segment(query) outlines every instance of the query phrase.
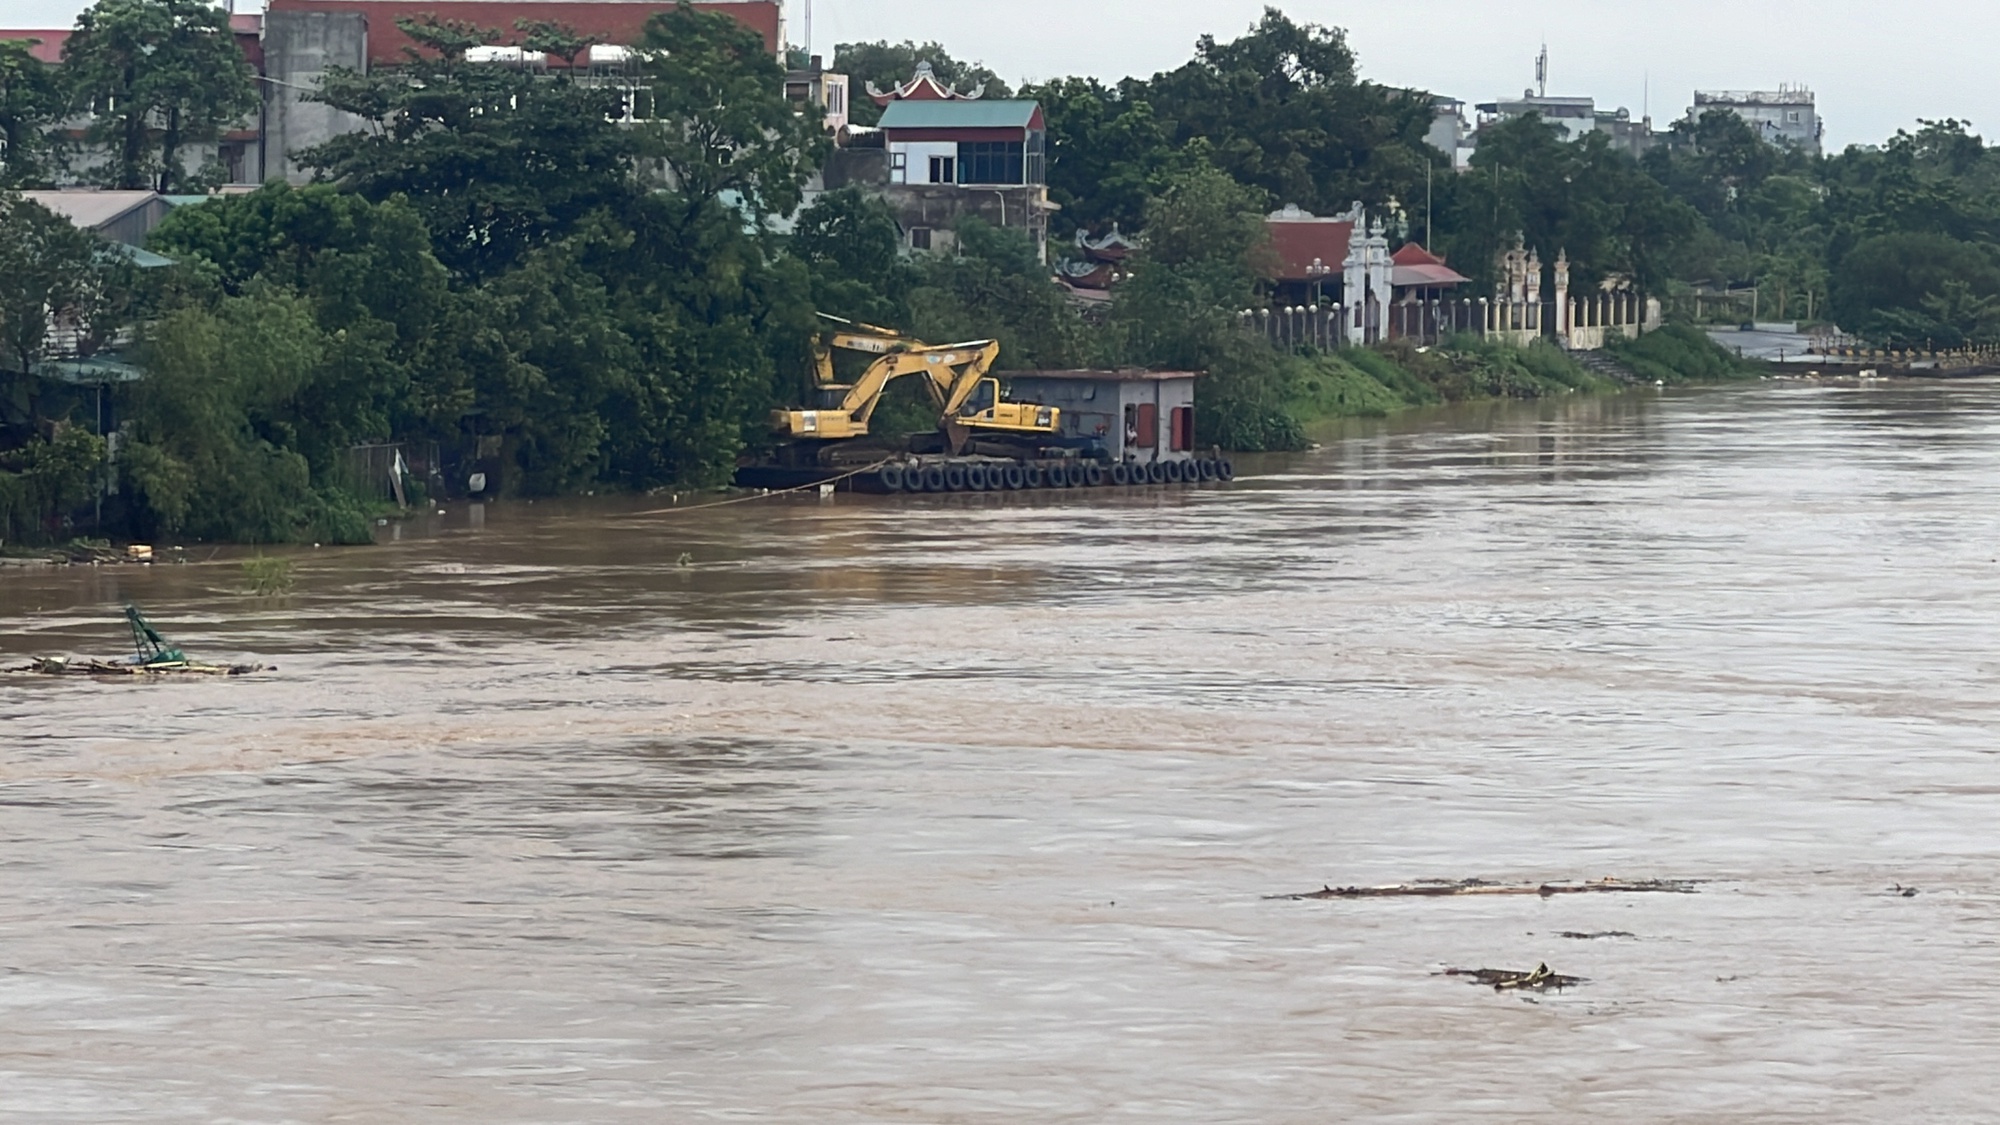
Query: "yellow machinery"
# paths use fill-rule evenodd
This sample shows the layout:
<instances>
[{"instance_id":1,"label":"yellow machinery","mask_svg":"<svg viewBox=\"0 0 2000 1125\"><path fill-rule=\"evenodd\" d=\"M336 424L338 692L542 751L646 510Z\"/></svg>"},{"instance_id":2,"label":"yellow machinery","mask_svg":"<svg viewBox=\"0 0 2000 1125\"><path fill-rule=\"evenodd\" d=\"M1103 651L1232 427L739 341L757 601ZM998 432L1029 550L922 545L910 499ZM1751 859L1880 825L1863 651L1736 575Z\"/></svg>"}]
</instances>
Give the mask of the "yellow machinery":
<instances>
[{"instance_id":1,"label":"yellow machinery","mask_svg":"<svg viewBox=\"0 0 2000 1125\"><path fill-rule=\"evenodd\" d=\"M988 375L1000 352L999 343L988 340L934 346L892 330L820 314L839 326L814 346L816 386L826 405L819 409L775 411L772 426L779 435L794 439L837 441L868 436L868 422L892 381L920 373L940 411L940 426L957 446L970 434L990 432L1020 435L1056 435L1060 428L1060 411L1050 406L1003 401L998 380ZM834 351L848 351L878 356L852 383L841 383L835 375Z\"/></svg>"}]
</instances>

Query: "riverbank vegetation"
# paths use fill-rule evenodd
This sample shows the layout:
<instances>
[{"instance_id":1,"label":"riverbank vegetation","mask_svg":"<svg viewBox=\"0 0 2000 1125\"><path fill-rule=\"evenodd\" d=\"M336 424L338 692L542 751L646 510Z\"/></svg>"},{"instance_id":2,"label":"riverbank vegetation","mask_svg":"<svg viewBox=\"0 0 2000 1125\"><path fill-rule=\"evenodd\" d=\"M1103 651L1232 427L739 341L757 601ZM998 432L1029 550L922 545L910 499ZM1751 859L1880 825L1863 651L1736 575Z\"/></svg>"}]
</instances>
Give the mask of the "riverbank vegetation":
<instances>
[{"instance_id":1,"label":"riverbank vegetation","mask_svg":"<svg viewBox=\"0 0 2000 1125\"><path fill-rule=\"evenodd\" d=\"M1465 175L1425 143L1431 98L1368 81L1341 33L1270 13L1245 36L1202 39L1188 64L1145 80L1060 79L1021 90L1047 107L1055 240L1116 225L1142 242L1110 309L1088 316L1063 295L1025 237L968 220L948 255L911 255L888 208L860 190L828 192L800 207L832 141L818 120L797 113L761 40L726 17L682 8L657 15L643 33L651 118L627 124L619 91L465 60L502 31L434 20L405 26L419 50L406 71L332 75L318 98L370 126L298 155L319 179L176 209L150 241L174 265L144 271L17 196L0 200L0 538L10 543L105 531L145 537L342 542L366 539L376 499L354 485L353 449L395 442L505 495L717 485L763 440L767 410L806 395L815 310L901 327L929 339L999 338L1009 368L1139 365L1200 370L1200 442L1245 450L1296 447L1314 419L1481 397L1537 397L1611 386L1552 346L1514 347L1477 339L1294 355L1243 329L1239 313L1267 299L1264 213L1289 202L1330 214L1358 200L1486 286L1496 249L1522 236L1549 262L1566 249L1579 289L1625 278L1681 308L1694 293L1754 278L1768 313L1821 317L1896 343L2000 340L2000 162L1958 122L1929 123L1882 146L1819 160L1764 144L1734 117L1707 117L1637 161L1594 137L1567 145L1532 118L1489 129ZM101 0L72 70L0 43L0 126L11 154L0 189L47 183L70 155L46 126L122 81L183 128L171 137L102 119L100 183L164 187L183 182L172 155L236 111L251 78L184 0ZM928 60L944 79L1007 94L1001 78L939 45L844 44L834 68L887 84ZM1690 327L1614 346L1627 370L1666 383L1744 373ZM51 319L97 367L57 380L44 371ZM589 45L559 25L522 26L531 49L572 59ZM116 27L154 45L116 74ZM926 426L922 403L890 401L883 425ZM106 380L111 365L143 377Z\"/></svg>"}]
</instances>

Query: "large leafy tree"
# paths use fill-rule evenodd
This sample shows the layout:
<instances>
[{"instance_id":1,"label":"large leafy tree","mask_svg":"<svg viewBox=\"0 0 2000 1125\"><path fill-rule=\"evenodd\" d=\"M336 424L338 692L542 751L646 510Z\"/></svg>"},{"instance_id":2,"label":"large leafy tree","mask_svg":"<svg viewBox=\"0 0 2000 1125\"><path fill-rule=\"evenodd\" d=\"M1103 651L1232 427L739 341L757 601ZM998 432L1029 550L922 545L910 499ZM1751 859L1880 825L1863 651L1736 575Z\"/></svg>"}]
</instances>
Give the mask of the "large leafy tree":
<instances>
[{"instance_id":1,"label":"large leafy tree","mask_svg":"<svg viewBox=\"0 0 2000 1125\"><path fill-rule=\"evenodd\" d=\"M114 305L115 268L103 243L63 218L17 195L0 194L0 369L25 377L51 352L50 324L76 339L79 350L88 351L114 329L105 316Z\"/></svg>"},{"instance_id":2,"label":"large leafy tree","mask_svg":"<svg viewBox=\"0 0 2000 1125\"><path fill-rule=\"evenodd\" d=\"M1127 81L1114 89L1092 78L1067 78L1025 88L1020 95L1041 101L1048 123L1050 198L1063 209L1054 216L1061 229L1101 230L1115 223L1130 233L1144 226L1147 201L1161 185L1161 175L1172 163L1176 148L1147 98L1144 84Z\"/></svg>"},{"instance_id":3,"label":"large leafy tree","mask_svg":"<svg viewBox=\"0 0 2000 1125\"><path fill-rule=\"evenodd\" d=\"M1549 264L1565 251L1573 265L1573 288L1581 289L1618 273L1652 287L1669 279L1672 252L1703 229L1700 216L1690 205L1675 199L1628 155L1613 149L1601 133L1566 142L1555 128L1532 114L1484 129L1470 171L1449 181L1444 192L1449 235L1439 243L1463 269L1477 277L1490 275L1496 254L1521 236Z\"/></svg>"},{"instance_id":4,"label":"large leafy tree","mask_svg":"<svg viewBox=\"0 0 2000 1125\"><path fill-rule=\"evenodd\" d=\"M188 146L215 139L223 129L254 111L260 103L250 67L234 41L225 11L204 0L101 0L78 17L76 31L64 45L65 75L94 115L86 137L106 150L108 161L92 173L107 186L168 192L215 181L222 172L212 168L189 174L184 166Z\"/></svg>"},{"instance_id":5,"label":"large leafy tree","mask_svg":"<svg viewBox=\"0 0 2000 1125\"><path fill-rule=\"evenodd\" d=\"M901 252L902 232L892 210L881 200L852 187L826 193L799 214L786 247L792 257L806 265L811 273L815 307L820 311L877 324L897 324L907 319L907 298L918 272Z\"/></svg>"},{"instance_id":6,"label":"large leafy tree","mask_svg":"<svg viewBox=\"0 0 2000 1125\"><path fill-rule=\"evenodd\" d=\"M1191 62L1126 92L1128 99L1147 101L1176 147L1204 137L1212 144L1216 165L1239 181L1262 189L1276 200L1331 214L1358 199L1376 209L1420 196L1427 167L1444 159L1423 141L1434 115L1430 96L1362 81L1343 30L1296 22L1269 7L1250 33L1228 43L1204 35Z\"/></svg>"},{"instance_id":7,"label":"large leafy tree","mask_svg":"<svg viewBox=\"0 0 2000 1125\"><path fill-rule=\"evenodd\" d=\"M859 125L871 126L877 123L883 110L865 94L869 83L885 91L909 81L920 65L928 64L939 81L954 90L980 93L987 98L1006 98L1012 95L1008 85L982 63L958 60L936 41L919 44L913 41L894 43L885 41L841 43L836 48L832 70L849 76L852 83L851 121Z\"/></svg>"},{"instance_id":8,"label":"large leafy tree","mask_svg":"<svg viewBox=\"0 0 2000 1125\"><path fill-rule=\"evenodd\" d=\"M651 83L653 124L641 133L644 155L664 166L690 220L708 203L726 196L754 219L792 213L801 201L803 187L831 149L831 140L819 119L799 113L783 93L784 71L765 49L762 37L724 13L697 11L685 0L674 9L651 18L639 45Z\"/></svg>"},{"instance_id":9,"label":"large leafy tree","mask_svg":"<svg viewBox=\"0 0 2000 1125\"><path fill-rule=\"evenodd\" d=\"M592 213L621 207L638 189L632 170L639 145L635 134L617 123L627 112L622 91L575 83L566 69L551 81L512 67L466 63L467 49L498 40L500 32L451 21L398 21L417 45L405 67L366 74L335 71L315 98L370 122L371 129L339 136L299 154L300 162L324 178L375 202L403 196L422 215L440 261L471 280L494 276L522 261L531 251L566 236ZM551 26L530 31L540 47L582 50L582 40Z\"/></svg>"},{"instance_id":10,"label":"large leafy tree","mask_svg":"<svg viewBox=\"0 0 2000 1125\"><path fill-rule=\"evenodd\" d=\"M57 73L31 53L32 40L0 40L0 189L38 186L49 181L54 170L55 144L53 129L66 109Z\"/></svg>"}]
</instances>

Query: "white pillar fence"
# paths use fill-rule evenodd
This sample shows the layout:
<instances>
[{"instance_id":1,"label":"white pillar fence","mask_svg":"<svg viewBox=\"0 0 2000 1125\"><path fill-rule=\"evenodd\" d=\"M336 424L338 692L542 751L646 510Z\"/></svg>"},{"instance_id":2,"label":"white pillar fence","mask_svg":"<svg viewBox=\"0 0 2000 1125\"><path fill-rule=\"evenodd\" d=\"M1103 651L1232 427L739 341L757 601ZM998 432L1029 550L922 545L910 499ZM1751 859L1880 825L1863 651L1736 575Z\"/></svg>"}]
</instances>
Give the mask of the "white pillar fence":
<instances>
[{"instance_id":1,"label":"white pillar fence","mask_svg":"<svg viewBox=\"0 0 2000 1125\"><path fill-rule=\"evenodd\" d=\"M1428 347L1460 335L1499 340L1522 347L1543 338L1572 351L1600 350L1612 338L1634 339L1661 326L1660 302L1625 289L1571 297L1559 287L1557 301L1480 298L1438 299L1406 298L1384 308L1370 300L1364 307L1335 304L1283 305L1239 311L1238 319L1242 327L1284 351L1326 350L1398 340Z\"/></svg>"}]
</instances>

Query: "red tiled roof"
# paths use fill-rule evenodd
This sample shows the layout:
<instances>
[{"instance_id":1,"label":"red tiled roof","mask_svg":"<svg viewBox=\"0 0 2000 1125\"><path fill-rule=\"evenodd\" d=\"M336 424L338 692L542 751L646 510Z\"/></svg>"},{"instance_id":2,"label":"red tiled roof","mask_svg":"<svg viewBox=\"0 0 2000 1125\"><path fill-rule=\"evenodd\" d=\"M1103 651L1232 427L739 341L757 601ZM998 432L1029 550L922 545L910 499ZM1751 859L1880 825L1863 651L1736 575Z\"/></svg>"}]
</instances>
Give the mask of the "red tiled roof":
<instances>
[{"instance_id":1,"label":"red tiled roof","mask_svg":"<svg viewBox=\"0 0 2000 1125\"><path fill-rule=\"evenodd\" d=\"M1274 280L1287 281L1317 281L1340 274L1348 253L1353 230L1352 221L1316 220L1274 220L1266 223L1281 267ZM1314 260L1327 272L1313 273Z\"/></svg>"},{"instance_id":2,"label":"red tiled roof","mask_svg":"<svg viewBox=\"0 0 2000 1125\"><path fill-rule=\"evenodd\" d=\"M0 29L0 40L40 40L31 50L31 54L45 64L61 64L63 46L73 33L71 29L25 30ZM230 16L231 29L252 64L256 65L261 59L261 45L259 41L262 19L260 14Z\"/></svg>"},{"instance_id":3,"label":"red tiled roof","mask_svg":"<svg viewBox=\"0 0 2000 1125\"><path fill-rule=\"evenodd\" d=\"M1391 280L1393 287L1449 287L1467 283L1471 280L1449 268L1442 257L1432 254L1418 243L1407 243L1393 254Z\"/></svg>"},{"instance_id":4,"label":"red tiled roof","mask_svg":"<svg viewBox=\"0 0 2000 1125\"><path fill-rule=\"evenodd\" d=\"M1393 264L1398 266L1445 265L1445 260L1441 257L1430 253L1421 244L1410 242L1405 244L1394 253L1391 258Z\"/></svg>"},{"instance_id":5,"label":"red tiled roof","mask_svg":"<svg viewBox=\"0 0 2000 1125\"><path fill-rule=\"evenodd\" d=\"M60 63L62 47L71 34L71 30L26 30L0 29L0 40L40 40L30 48L31 55L43 62L51 64Z\"/></svg>"},{"instance_id":6,"label":"red tiled roof","mask_svg":"<svg viewBox=\"0 0 2000 1125\"><path fill-rule=\"evenodd\" d=\"M396 25L396 19L431 15L500 31L499 45L517 45L522 34L515 29L516 20L557 22L611 44L630 45L637 41L646 22L655 14L674 9L674 0L272 0L267 10L298 12L361 12L368 18L368 58L372 65L399 65L407 60L403 48L416 46ZM694 3L696 10L727 13L763 37L767 50L776 52L781 19L780 0L712 0Z\"/></svg>"}]
</instances>

